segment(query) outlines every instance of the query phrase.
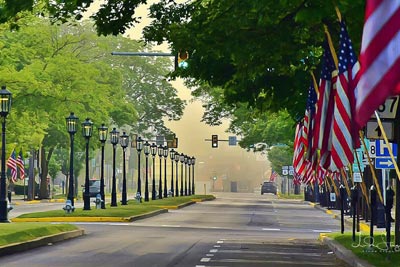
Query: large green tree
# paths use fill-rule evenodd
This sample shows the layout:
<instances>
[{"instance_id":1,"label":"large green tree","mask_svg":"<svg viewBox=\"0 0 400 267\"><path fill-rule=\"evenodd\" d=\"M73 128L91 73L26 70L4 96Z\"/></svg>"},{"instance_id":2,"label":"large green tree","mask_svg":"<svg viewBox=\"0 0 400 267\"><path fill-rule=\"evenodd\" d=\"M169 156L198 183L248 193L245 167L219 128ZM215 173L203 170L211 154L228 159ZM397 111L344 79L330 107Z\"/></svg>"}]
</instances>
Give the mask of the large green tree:
<instances>
[{"instance_id":1,"label":"large green tree","mask_svg":"<svg viewBox=\"0 0 400 267\"><path fill-rule=\"evenodd\" d=\"M142 45L122 37L98 37L90 25L50 25L47 20L25 17L19 21L19 31L10 31L4 27L0 39L3 57L0 62L1 84L7 84L15 99L9 121L12 126L8 140L25 149L40 148L41 170L42 177L47 177L49 162L56 147L69 147L69 141L65 127L65 118L72 110L82 121L88 117L98 126L102 123L137 130L138 108L142 110L164 108L170 119L177 119L182 115L183 102L177 99L175 89L159 81L167 71L171 62L153 62L132 60L129 64L119 64L117 59L112 57L110 51L122 44L129 49L129 44ZM144 124L148 126L153 119L159 123L165 113L150 112ZM143 87L142 92L146 97L146 103L142 103L140 99L133 99L131 95L138 87ZM150 96L162 92L169 97L162 102L163 106L159 107L159 102ZM83 151L84 141L78 131L75 143L78 151ZM42 179L40 197L47 197L46 179ZM144 84L128 84L129 79L138 79ZM75 169L79 171L83 161L79 161ZM92 147L99 146L98 142L91 142ZM143 81L143 76L149 79Z\"/></svg>"}]
</instances>

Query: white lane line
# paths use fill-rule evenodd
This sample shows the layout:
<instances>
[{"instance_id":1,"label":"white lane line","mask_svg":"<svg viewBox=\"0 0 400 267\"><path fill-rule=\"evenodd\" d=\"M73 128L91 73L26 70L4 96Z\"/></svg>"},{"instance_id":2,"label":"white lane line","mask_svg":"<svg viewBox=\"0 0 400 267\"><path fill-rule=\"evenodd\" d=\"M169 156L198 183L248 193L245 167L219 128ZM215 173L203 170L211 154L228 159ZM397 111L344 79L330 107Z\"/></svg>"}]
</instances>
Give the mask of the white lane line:
<instances>
[{"instance_id":1,"label":"white lane line","mask_svg":"<svg viewBox=\"0 0 400 267\"><path fill-rule=\"evenodd\" d=\"M218 245L215 245L212 247L216 248L220 248L222 246Z\"/></svg>"},{"instance_id":2,"label":"white lane line","mask_svg":"<svg viewBox=\"0 0 400 267\"><path fill-rule=\"evenodd\" d=\"M220 240L216 242L218 243L216 244L221 244L225 242L221 240Z\"/></svg>"},{"instance_id":3,"label":"white lane line","mask_svg":"<svg viewBox=\"0 0 400 267\"><path fill-rule=\"evenodd\" d=\"M199 261L202 262L208 262L212 259L210 258L203 258Z\"/></svg>"},{"instance_id":4,"label":"white lane line","mask_svg":"<svg viewBox=\"0 0 400 267\"><path fill-rule=\"evenodd\" d=\"M263 231L279 231L282 229L276 228L262 228Z\"/></svg>"},{"instance_id":5,"label":"white lane line","mask_svg":"<svg viewBox=\"0 0 400 267\"><path fill-rule=\"evenodd\" d=\"M213 254L206 254L207 257L213 257L215 255Z\"/></svg>"},{"instance_id":6,"label":"white lane line","mask_svg":"<svg viewBox=\"0 0 400 267\"><path fill-rule=\"evenodd\" d=\"M197 265L194 267L207 267L204 265Z\"/></svg>"},{"instance_id":7,"label":"white lane line","mask_svg":"<svg viewBox=\"0 0 400 267\"><path fill-rule=\"evenodd\" d=\"M218 249L212 249L208 252L213 253L219 252L218 251Z\"/></svg>"},{"instance_id":8,"label":"white lane line","mask_svg":"<svg viewBox=\"0 0 400 267\"><path fill-rule=\"evenodd\" d=\"M329 230L312 230L313 232L322 233L330 233L333 231Z\"/></svg>"},{"instance_id":9,"label":"white lane line","mask_svg":"<svg viewBox=\"0 0 400 267\"><path fill-rule=\"evenodd\" d=\"M179 228L182 226L180 225L160 225L163 227L172 227Z\"/></svg>"}]
</instances>

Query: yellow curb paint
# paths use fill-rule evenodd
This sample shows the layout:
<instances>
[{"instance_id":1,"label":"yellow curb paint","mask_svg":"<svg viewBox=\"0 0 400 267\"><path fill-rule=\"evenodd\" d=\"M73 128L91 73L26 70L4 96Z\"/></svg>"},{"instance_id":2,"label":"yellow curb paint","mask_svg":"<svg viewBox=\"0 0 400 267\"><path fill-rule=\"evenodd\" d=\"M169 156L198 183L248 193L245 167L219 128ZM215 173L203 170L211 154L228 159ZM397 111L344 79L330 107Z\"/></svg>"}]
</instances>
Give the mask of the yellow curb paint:
<instances>
[{"instance_id":1,"label":"yellow curb paint","mask_svg":"<svg viewBox=\"0 0 400 267\"><path fill-rule=\"evenodd\" d=\"M334 213L330 210L326 210L326 213L328 214L332 214Z\"/></svg>"},{"instance_id":2,"label":"yellow curb paint","mask_svg":"<svg viewBox=\"0 0 400 267\"><path fill-rule=\"evenodd\" d=\"M191 201L196 202L202 202L205 200L201 199L191 199Z\"/></svg>"},{"instance_id":3,"label":"yellow curb paint","mask_svg":"<svg viewBox=\"0 0 400 267\"><path fill-rule=\"evenodd\" d=\"M367 224L363 223L360 223L360 230L364 232L370 232L370 228Z\"/></svg>"},{"instance_id":4,"label":"yellow curb paint","mask_svg":"<svg viewBox=\"0 0 400 267\"><path fill-rule=\"evenodd\" d=\"M178 206L157 206L158 208L167 209L178 209Z\"/></svg>"}]
</instances>

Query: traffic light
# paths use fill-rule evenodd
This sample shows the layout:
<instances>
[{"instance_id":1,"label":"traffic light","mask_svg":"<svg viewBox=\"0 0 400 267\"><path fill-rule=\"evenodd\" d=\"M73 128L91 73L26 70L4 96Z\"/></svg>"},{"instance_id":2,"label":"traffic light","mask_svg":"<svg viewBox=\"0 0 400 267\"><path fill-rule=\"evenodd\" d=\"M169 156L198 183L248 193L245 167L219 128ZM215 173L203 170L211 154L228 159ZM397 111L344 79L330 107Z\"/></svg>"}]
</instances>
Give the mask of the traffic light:
<instances>
[{"instance_id":1,"label":"traffic light","mask_svg":"<svg viewBox=\"0 0 400 267\"><path fill-rule=\"evenodd\" d=\"M177 56L175 58L175 69L179 68L184 69L188 68L189 66L188 62L187 61L189 57L189 53L186 51L184 52L179 52Z\"/></svg>"},{"instance_id":2,"label":"traffic light","mask_svg":"<svg viewBox=\"0 0 400 267\"><path fill-rule=\"evenodd\" d=\"M217 148L218 146L218 135L212 135L212 148Z\"/></svg>"}]
</instances>

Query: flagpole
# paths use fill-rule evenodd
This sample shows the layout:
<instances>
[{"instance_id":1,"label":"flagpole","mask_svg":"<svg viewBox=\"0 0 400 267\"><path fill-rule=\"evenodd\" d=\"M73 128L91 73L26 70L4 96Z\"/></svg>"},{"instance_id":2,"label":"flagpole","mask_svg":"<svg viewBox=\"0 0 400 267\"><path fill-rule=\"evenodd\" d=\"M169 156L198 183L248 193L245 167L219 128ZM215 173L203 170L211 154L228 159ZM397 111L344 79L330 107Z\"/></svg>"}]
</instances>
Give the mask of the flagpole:
<instances>
[{"instance_id":1,"label":"flagpole","mask_svg":"<svg viewBox=\"0 0 400 267\"><path fill-rule=\"evenodd\" d=\"M366 153L368 161L373 178L378 195L381 202L382 204L383 202L383 198L381 193L380 186L378 180L376 176L375 170L373 166L372 161L370 157L368 152ZM361 140L365 151L369 151L368 150L365 143L364 138L362 131L359 131L360 137Z\"/></svg>"},{"instance_id":2,"label":"flagpole","mask_svg":"<svg viewBox=\"0 0 400 267\"><path fill-rule=\"evenodd\" d=\"M366 185L365 185L363 172L361 172L361 165L359 160L358 155L359 154L355 153L355 157L358 165L359 171L360 169L361 180L362 178L361 187L362 193L365 199L368 206L369 208L369 199L367 194Z\"/></svg>"}]
</instances>

